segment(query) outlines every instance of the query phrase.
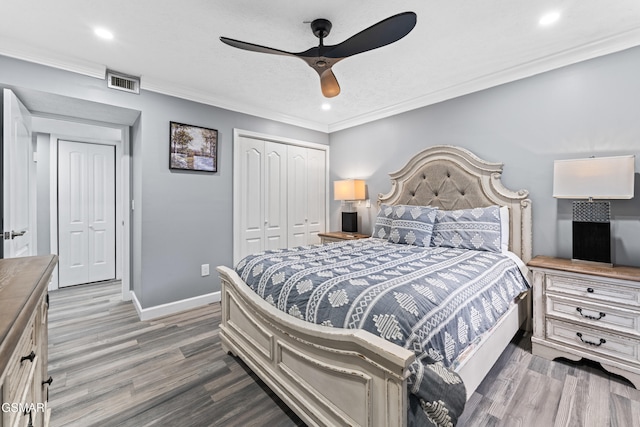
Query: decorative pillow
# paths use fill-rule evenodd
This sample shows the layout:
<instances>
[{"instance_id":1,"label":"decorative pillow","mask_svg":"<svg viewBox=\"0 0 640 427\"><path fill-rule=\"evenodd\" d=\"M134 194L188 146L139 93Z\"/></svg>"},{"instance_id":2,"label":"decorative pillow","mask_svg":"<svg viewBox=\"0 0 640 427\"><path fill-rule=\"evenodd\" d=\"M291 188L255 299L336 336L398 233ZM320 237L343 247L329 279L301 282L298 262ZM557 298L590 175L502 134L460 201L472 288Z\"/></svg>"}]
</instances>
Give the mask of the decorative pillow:
<instances>
[{"instance_id":1,"label":"decorative pillow","mask_svg":"<svg viewBox=\"0 0 640 427\"><path fill-rule=\"evenodd\" d=\"M436 220L433 231L432 246L457 248L497 252L502 252L501 214L499 206L491 206L487 207L449 211L440 210L436 212Z\"/></svg>"},{"instance_id":2,"label":"decorative pillow","mask_svg":"<svg viewBox=\"0 0 640 427\"><path fill-rule=\"evenodd\" d=\"M506 206L501 206L500 209L501 233L501 252L508 252L509 248L509 208Z\"/></svg>"},{"instance_id":3,"label":"decorative pillow","mask_svg":"<svg viewBox=\"0 0 640 427\"><path fill-rule=\"evenodd\" d=\"M375 237L384 239L388 239L391 231L393 208L393 206L381 204L380 209L376 218L372 235L372 237Z\"/></svg>"},{"instance_id":4,"label":"decorative pillow","mask_svg":"<svg viewBox=\"0 0 640 427\"><path fill-rule=\"evenodd\" d=\"M437 208L433 207L404 205L398 205L394 207L392 217L393 219L389 239L390 242L404 244L426 247L430 246L434 224L436 217Z\"/></svg>"}]
</instances>

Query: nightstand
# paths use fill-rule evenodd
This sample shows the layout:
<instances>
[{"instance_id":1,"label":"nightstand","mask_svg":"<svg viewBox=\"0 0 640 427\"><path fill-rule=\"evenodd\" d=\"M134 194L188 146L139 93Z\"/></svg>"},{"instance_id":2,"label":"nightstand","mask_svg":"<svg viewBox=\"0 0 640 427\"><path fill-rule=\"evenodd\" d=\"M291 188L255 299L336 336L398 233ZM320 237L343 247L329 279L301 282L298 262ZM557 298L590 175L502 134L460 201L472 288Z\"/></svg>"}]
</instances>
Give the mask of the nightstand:
<instances>
[{"instance_id":1,"label":"nightstand","mask_svg":"<svg viewBox=\"0 0 640 427\"><path fill-rule=\"evenodd\" d=\"M368 235L356 233L346 232L336 232L317 233L321 240L321 243L326 243L339 241L346 240L354 240L372 237Z\"/></svg>"},{"instance_id":2,"label":"nightstand","mask_svg":"<svg viewBox=\"0 0 640 427\"><path fill-rule=\"evenodd\" d=\"M550 360L559 357L563 357L576 361L584 358L599 362L606 370L626 377L640 390L640 268L621 266L606 267L556 258L539 256L527 263L533 273L534 327L532 342L532 353Z\"/></svg>"}]
</instances>

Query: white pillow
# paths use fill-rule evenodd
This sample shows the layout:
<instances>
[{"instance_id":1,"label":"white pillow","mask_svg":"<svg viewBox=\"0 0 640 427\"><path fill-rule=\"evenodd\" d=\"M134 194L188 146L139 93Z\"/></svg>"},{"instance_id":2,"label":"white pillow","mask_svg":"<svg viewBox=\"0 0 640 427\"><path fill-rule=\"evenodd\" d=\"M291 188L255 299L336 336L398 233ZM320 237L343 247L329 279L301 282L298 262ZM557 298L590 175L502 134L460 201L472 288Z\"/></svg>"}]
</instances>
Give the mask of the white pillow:
<instances>
[{"instance_id":1,"label":"white pillow","mask_svg":"<svg viewBox=\"0 0 640 427\"><path fill-rule=\"evenodd\" d=\"M504 253L508 252L509 248L509 208L506 206L501 206L499 212L500 212L501 234L501 252Z\"/></svg>"}]
</instances>

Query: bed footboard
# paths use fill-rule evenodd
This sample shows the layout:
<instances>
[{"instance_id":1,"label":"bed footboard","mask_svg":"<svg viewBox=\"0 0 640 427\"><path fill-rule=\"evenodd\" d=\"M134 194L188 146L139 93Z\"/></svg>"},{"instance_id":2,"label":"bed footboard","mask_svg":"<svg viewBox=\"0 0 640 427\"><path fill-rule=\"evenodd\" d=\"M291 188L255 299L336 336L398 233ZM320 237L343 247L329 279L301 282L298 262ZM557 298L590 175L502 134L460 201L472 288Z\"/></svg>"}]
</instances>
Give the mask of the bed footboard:
<instances>
[{"instance_id":1,"label":"bed footboard","mask_svg":"<svg viewBox=\"0 0 640 427\"><path fill-rule=\"evenodd\" d=\"M299 320L277 310L253 292L231 268L218 267L222 282L222 316L220 337L225 350L239 357L295 412L309 425L398 426L406 426L408 368L415 358L412 351L401 348L365 331L324 327Z\"/></svg>"}]
</instances>

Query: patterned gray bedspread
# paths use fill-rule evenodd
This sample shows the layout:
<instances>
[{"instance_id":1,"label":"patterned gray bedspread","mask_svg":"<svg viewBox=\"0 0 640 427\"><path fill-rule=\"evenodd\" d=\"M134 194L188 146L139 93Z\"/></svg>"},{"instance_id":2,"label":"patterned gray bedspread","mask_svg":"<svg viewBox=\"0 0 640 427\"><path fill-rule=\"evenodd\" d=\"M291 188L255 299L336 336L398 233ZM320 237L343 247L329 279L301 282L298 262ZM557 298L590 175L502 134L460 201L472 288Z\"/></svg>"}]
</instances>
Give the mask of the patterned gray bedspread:
<instances>
[{"instance_id":1,"label":"patterned gray bedspread","mask_svg":"<svg viewBox=\"0 0 640 427\"><path fill-rule=\"evenodd\" d=\"M460 353L494 325L499 317L507 311L516 296L529 287L514 261L500 253L444 248L426 248L390 243L385 240L372 238L360 240L263 252L249 256L238 263L236 270L244 282L269 303L281 310L306 321L331 327L364 329L389 341L414 351L417 360L410 367L411 374L408 380L410 396L409 425L453 426L462 412L466 399L464 386L459 377L450 368Z\"/></svg>"}]
</instances>

